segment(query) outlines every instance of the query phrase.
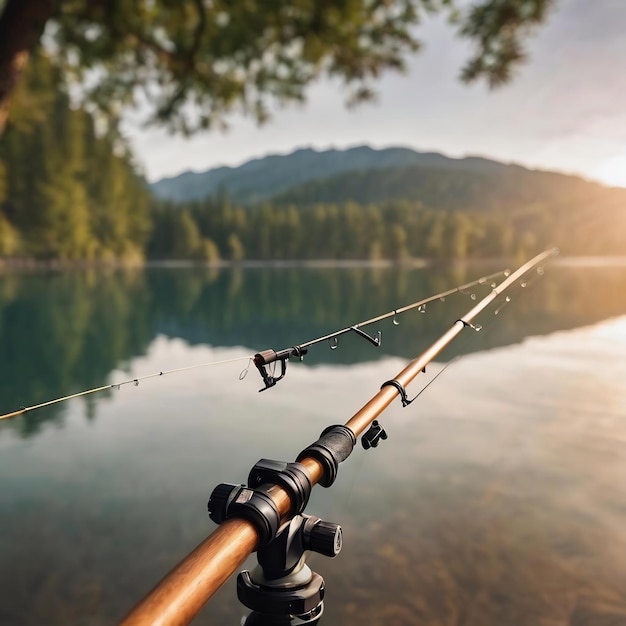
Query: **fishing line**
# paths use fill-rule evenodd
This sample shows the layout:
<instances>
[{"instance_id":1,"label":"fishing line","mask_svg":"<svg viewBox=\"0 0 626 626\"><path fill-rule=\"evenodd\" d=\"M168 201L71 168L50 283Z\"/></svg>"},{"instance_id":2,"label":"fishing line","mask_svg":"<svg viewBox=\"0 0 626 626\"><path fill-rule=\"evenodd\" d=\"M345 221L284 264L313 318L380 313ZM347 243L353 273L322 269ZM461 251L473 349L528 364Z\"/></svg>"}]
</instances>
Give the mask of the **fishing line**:
<instances>
[{"instance_id":1,"label":"fishing line","mask_svg":"<svg viewBox=\"0 0 626 626\"><path fill-rule=\"evenodd\" d=\"M335 332L328 334L298 345L297 348L304 349L324 341L328 341L331 349L336 349L338 342L333 341L341 335L354 331L357 331L362 327L393 317L395 321L394 325L399 325L397 318L398 315L411 310L416 309L421 313L425 313L427 304L440 300L445 302L445 298L456 293L473 296L472 300L476 300L476 295L467 291L470 287L486 285L495 278L503 275L508 278L511 270L505 269L458 286L431 296L400 308L395 309L386 313L358 323ZM375 343L375 339L367 336L372 343ZM496 284L488 284L492 289ZM365 333L358 333L362 335Z\"/></svg>"},{"instance_id":2,"label":"fishing line","mask_svg":"<svg viewBox=\"0 0 626 626\"><path fill-rule=\"evenodd\" d=\"M376 322L391 318L394 326L398 326L399 322L397 318L399 314L415 309L422 314L426 314L426 305L432 302L440 301L445 302L446 297L458 293L468 295L472 300L476 300L476 294L472 291L467 291L476 286L487 286L493 290L497 287L493 279L502 275L508 278L511 270L505 269L479 278L396 309L350 326L283 350L276 351L272 349L265 350L254 355L254 363L262 378L264 387L258 391L265 391L274 386L286 376L287 362L291 357L297 357L302 360L309 347L322 342L327 342L331 351L339 348L339 337L350 332L355 333L375 346L380 348L382 335L380 329L374 337L366 333L361 328ZM276 365L279 361L281 365L280 374L276 376Z\"/></svg>"},{"instance_id":3,"label":"fishing line","mask_svg":"<svg viewBox=\"0 0 626 626\"><path fill-rule=\"evenodd\" d=\"M397 315L415 309L420 313L425 313L427 304L438 300L445 302L446 297L458 293L468 295L475 301L476 294L467 290L476 286L489 285L489 281L502 275L507 277L511 274L509 269L490 274L386 313L358 323L354 325L317 338L278 353L270 350L255 355L205 363L162 371L113 383L71 394L17 410L0 416L0 420L6 419L25 414L31 411L80 397L111 389L119 390L123 386L131 384L138 386L141 381L166 375L214 365L218 365L247 360L248 364L239 375L239 380L244 380L252 363L259 369L266 386L262 391L274 385L285 376L286 360L291 356L298 356L302 358L310 346L327 341L331 350L338 348L338 340L341 335L351 332L356 333L376 346L380 346L381 338L381 330L374 338L359 328L393 317L393 324L398 326ZM281 361L281 374L276 378L277 361ZM270 373L264 368L272 364ZM490 286L494 289L495 283L491 282Z\"/></svg>"},{"instance_id":4,"label":"fishing line","mask_svg":"<svg viewBox=\"0 0 626 626\"><path fill-rule=\"evenodd\" d=\"M452 359L445 364L439 372L434 376L432 378L429 382L425 384L422 388L413 398L411 402L416 399L440 376L452 365L460 360L461 355L457 355Z\"/></svg>"},{"instance_id":5,"label":"fishing line","mask_svg":"<svg viewBox=\"0 0 626 626\"><path fill-rule=\"evenodd\" d=\"M115 383L105 385L54 399L18 410L4 415L0 415L0 420L18 416L34 410L76 398L110 389L114 389L118 390L123 386L131 384L138 386L141 381L166 375L214 365L220 365L245 360L249 361L248 368L253 359L252 355L224 360L203 363L190 366L159 371L159 372L129 379ZM242 371L243 377L240 373L240 379L246 378ZM244 371L247 373L247 367Z\"/></svg>"}]
</instances>

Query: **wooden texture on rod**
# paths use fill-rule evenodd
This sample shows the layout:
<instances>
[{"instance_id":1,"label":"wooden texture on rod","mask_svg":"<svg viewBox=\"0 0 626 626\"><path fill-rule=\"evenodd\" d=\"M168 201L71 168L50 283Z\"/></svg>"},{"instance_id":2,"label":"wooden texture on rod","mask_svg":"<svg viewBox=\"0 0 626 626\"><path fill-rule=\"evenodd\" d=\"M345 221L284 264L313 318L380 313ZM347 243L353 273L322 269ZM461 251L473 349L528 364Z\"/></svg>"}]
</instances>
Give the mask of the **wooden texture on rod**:
<instances>
[{"instance_id":1,"label":"wooden texture on rod","mask_svg":"<svg viewBox=\"0 0 626 626\"><path fill-rule=\"evenodd\" d=\"M237 570L256 547L258 536L254 526L245 520L234 518L225 521L192 552L162 579L122 622L123 626L180 626L189 623L202 607L228 578ZM558 250L552 249L538 255L523 265L479 302L423 353L404 368L395 378L404 388L481 312L498 296L527 272L544 261L558 254ZM358 437L399 394L396 388L386 385L360 409L345 425ZM269 493L276 504L284 522L292 518L291 503L287 492L278 486L273 486ZM323 469L319 462L311 457L300 461L309 472L314 486L323 475Z\"/></svg>"},{"instance_id":2,"label":"wooden texture on rod","mask_svg":"<svg viewBox=\"0 0 626 626\"><path fill-rule=\"evenodd\" d=\"M242 519L230 519L221 524L214 532L160 581L157 585L131 612L121 623L126 626L177 626L189 623L206 602L241 565L255 548L258 538L256 530L252 524Z\"/></svg>"}]
</instances>

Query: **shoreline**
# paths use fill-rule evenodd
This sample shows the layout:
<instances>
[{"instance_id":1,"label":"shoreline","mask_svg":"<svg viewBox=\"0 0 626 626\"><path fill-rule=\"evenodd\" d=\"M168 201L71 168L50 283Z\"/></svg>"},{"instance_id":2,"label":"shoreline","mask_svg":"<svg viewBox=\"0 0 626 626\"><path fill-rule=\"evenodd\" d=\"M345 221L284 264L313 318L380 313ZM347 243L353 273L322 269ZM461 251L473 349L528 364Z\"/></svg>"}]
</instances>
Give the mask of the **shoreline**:
<instances>
[{"instance_id":1,"label":"shoreline","mask_svg":"<svg viewBox=\"0 0 626 626\"><path fill-rule=\"evenodd\" d=\"M16 259L0 259L0 273L26 272L82 270L129 270L158 268L181 269L193 268L226 269L238 268L249 269L288 269L292 268L315 269L350 269L354 268L377 269L399 268L408 269L421 269L429 267L495 265L493 264L514 265L519 260L509 258L485 257L486 258L442 259L414 258L398 261L383 259L375 261L360 259L315 259L216 261L197 261L184 259L115 261L94 261L78 260L72 261L50 260L46 261L28 258ZM626 256L570 256L556 258L552 263L565 267L626 267Z\"/></svg>"}]
</instances>

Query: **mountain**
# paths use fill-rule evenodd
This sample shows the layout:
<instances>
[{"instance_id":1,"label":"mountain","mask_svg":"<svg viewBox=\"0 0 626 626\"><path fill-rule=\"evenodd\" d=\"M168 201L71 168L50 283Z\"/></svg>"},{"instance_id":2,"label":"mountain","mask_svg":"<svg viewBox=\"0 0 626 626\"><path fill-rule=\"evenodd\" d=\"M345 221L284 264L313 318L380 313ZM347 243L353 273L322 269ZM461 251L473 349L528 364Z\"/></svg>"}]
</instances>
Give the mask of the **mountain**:
<instances>
[{"instance_id":1,"label":"mountain","mask_svg":"<svg viewBox=\"0 0 626 626\"><path fill-rule=\"evenodd\" d=\"M480 256L528 256L539 248L557 244L568 254L623 255L626 226L626 189L608 188L577 176L536 170L475 157L454 159L435 153L421 153L405 148L374 149L364 146L343 150L317 151L305 148L288 155L275 155L251 161L238 168L220 168L201 174L189 173L154 184L154 192L177 203L160 207L154 214L155 224L150 254L156 258L179 257L183 249L193 257L274 260L298 259L461 258Z\"/></svg>"},{"instance_id":2,"label":"mountain","mask_svg":"<svg viewBox=\"0 0 626 626\"><path fill-rule=\"evenodd\" d=\"M557 173L530 170L516 165L493 164L479 168L469 169L465 159L457 163L467 168L417 165L347 172L289 188L273 198L274 204L304 206L317 203L340 203L353 202L363 205L384 203L399 200L417 202L432 209L451 211L509 212L519 209L528 210L537 205L548 206L563 205L567 203L578 205L582 202L594 202L600 199L604 200L611 192L622 198L626 206L626 190L612 190L581 178Z\"/></svg>"},{"instance_id":3,"label":"mountain","mask_svg":"<svg viewBox=\"0 0 626 626\"><path fill-rule=\"evenodd\" d=\"M163 179L151 185L153 193L160 199L182 202L202 199L226 191L237 203L252 204L273 197L297 186L352 172L400 168L410 166L449 171L462 171L480 173L490 172L495 173L504 171L508 168L524 169L517 166L509 166L480 157L452 158L436 153L420 153L408 148L396 147L377 150L366 145L342 150L335 149L320 151L310 148L300 149L288 155L271 155L249 161L238 167L221 167L202 172L186 172L177 176Z\"/></svg>"}]
</instances>

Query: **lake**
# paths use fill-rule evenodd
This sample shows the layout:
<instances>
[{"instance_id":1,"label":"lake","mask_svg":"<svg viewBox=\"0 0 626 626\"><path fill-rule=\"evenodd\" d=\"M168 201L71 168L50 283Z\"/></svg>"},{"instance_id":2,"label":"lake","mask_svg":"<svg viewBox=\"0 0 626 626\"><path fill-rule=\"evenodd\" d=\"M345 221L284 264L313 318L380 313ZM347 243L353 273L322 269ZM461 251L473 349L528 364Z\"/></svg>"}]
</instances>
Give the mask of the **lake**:
<instances>
[{"instance_id":1,"label":"lake","mask_svg":"<svg viewBox=\"0 0 626 626\"><path fill-rule=\"evenodd\" d=\"M476 264L431 268L161 268L0 274L0 414L89 388L173 369L220 360L242 360L158 377L50 407L0 423L0 624L112 624L215 527L206 514L206 502L215 484L245 482L249 469L261 458L290 461L328 425L345 423L373 394L474 304L470 292L430 304L424 314L413 311L369 327L383 332L379 349L353 335L340 338L336 351L323 344L313 347L302 363L290 361L285 380L260 395L261 379L253 366L240 381L248 356L266 348L285 348L394 309L501 268ZM420 390L453 356L462 356L405 410L397 399L380 418L390 438L373 451L355 447L331 489L315 488L307 512L343 525L344 549L334 561L315 554L308 562L326 579L325 625L451 626L626 625L626 264L618 260L594 263L562 259L524 289L518 287L496 317L493 307L480 316L481 332L464 331L431 368L409 386L409 395ZM193 623L238 625L246 610L237 601L233 576ZM488 284L473 291L477 299L489 292Z\"/></svg>"}]
</instances>

